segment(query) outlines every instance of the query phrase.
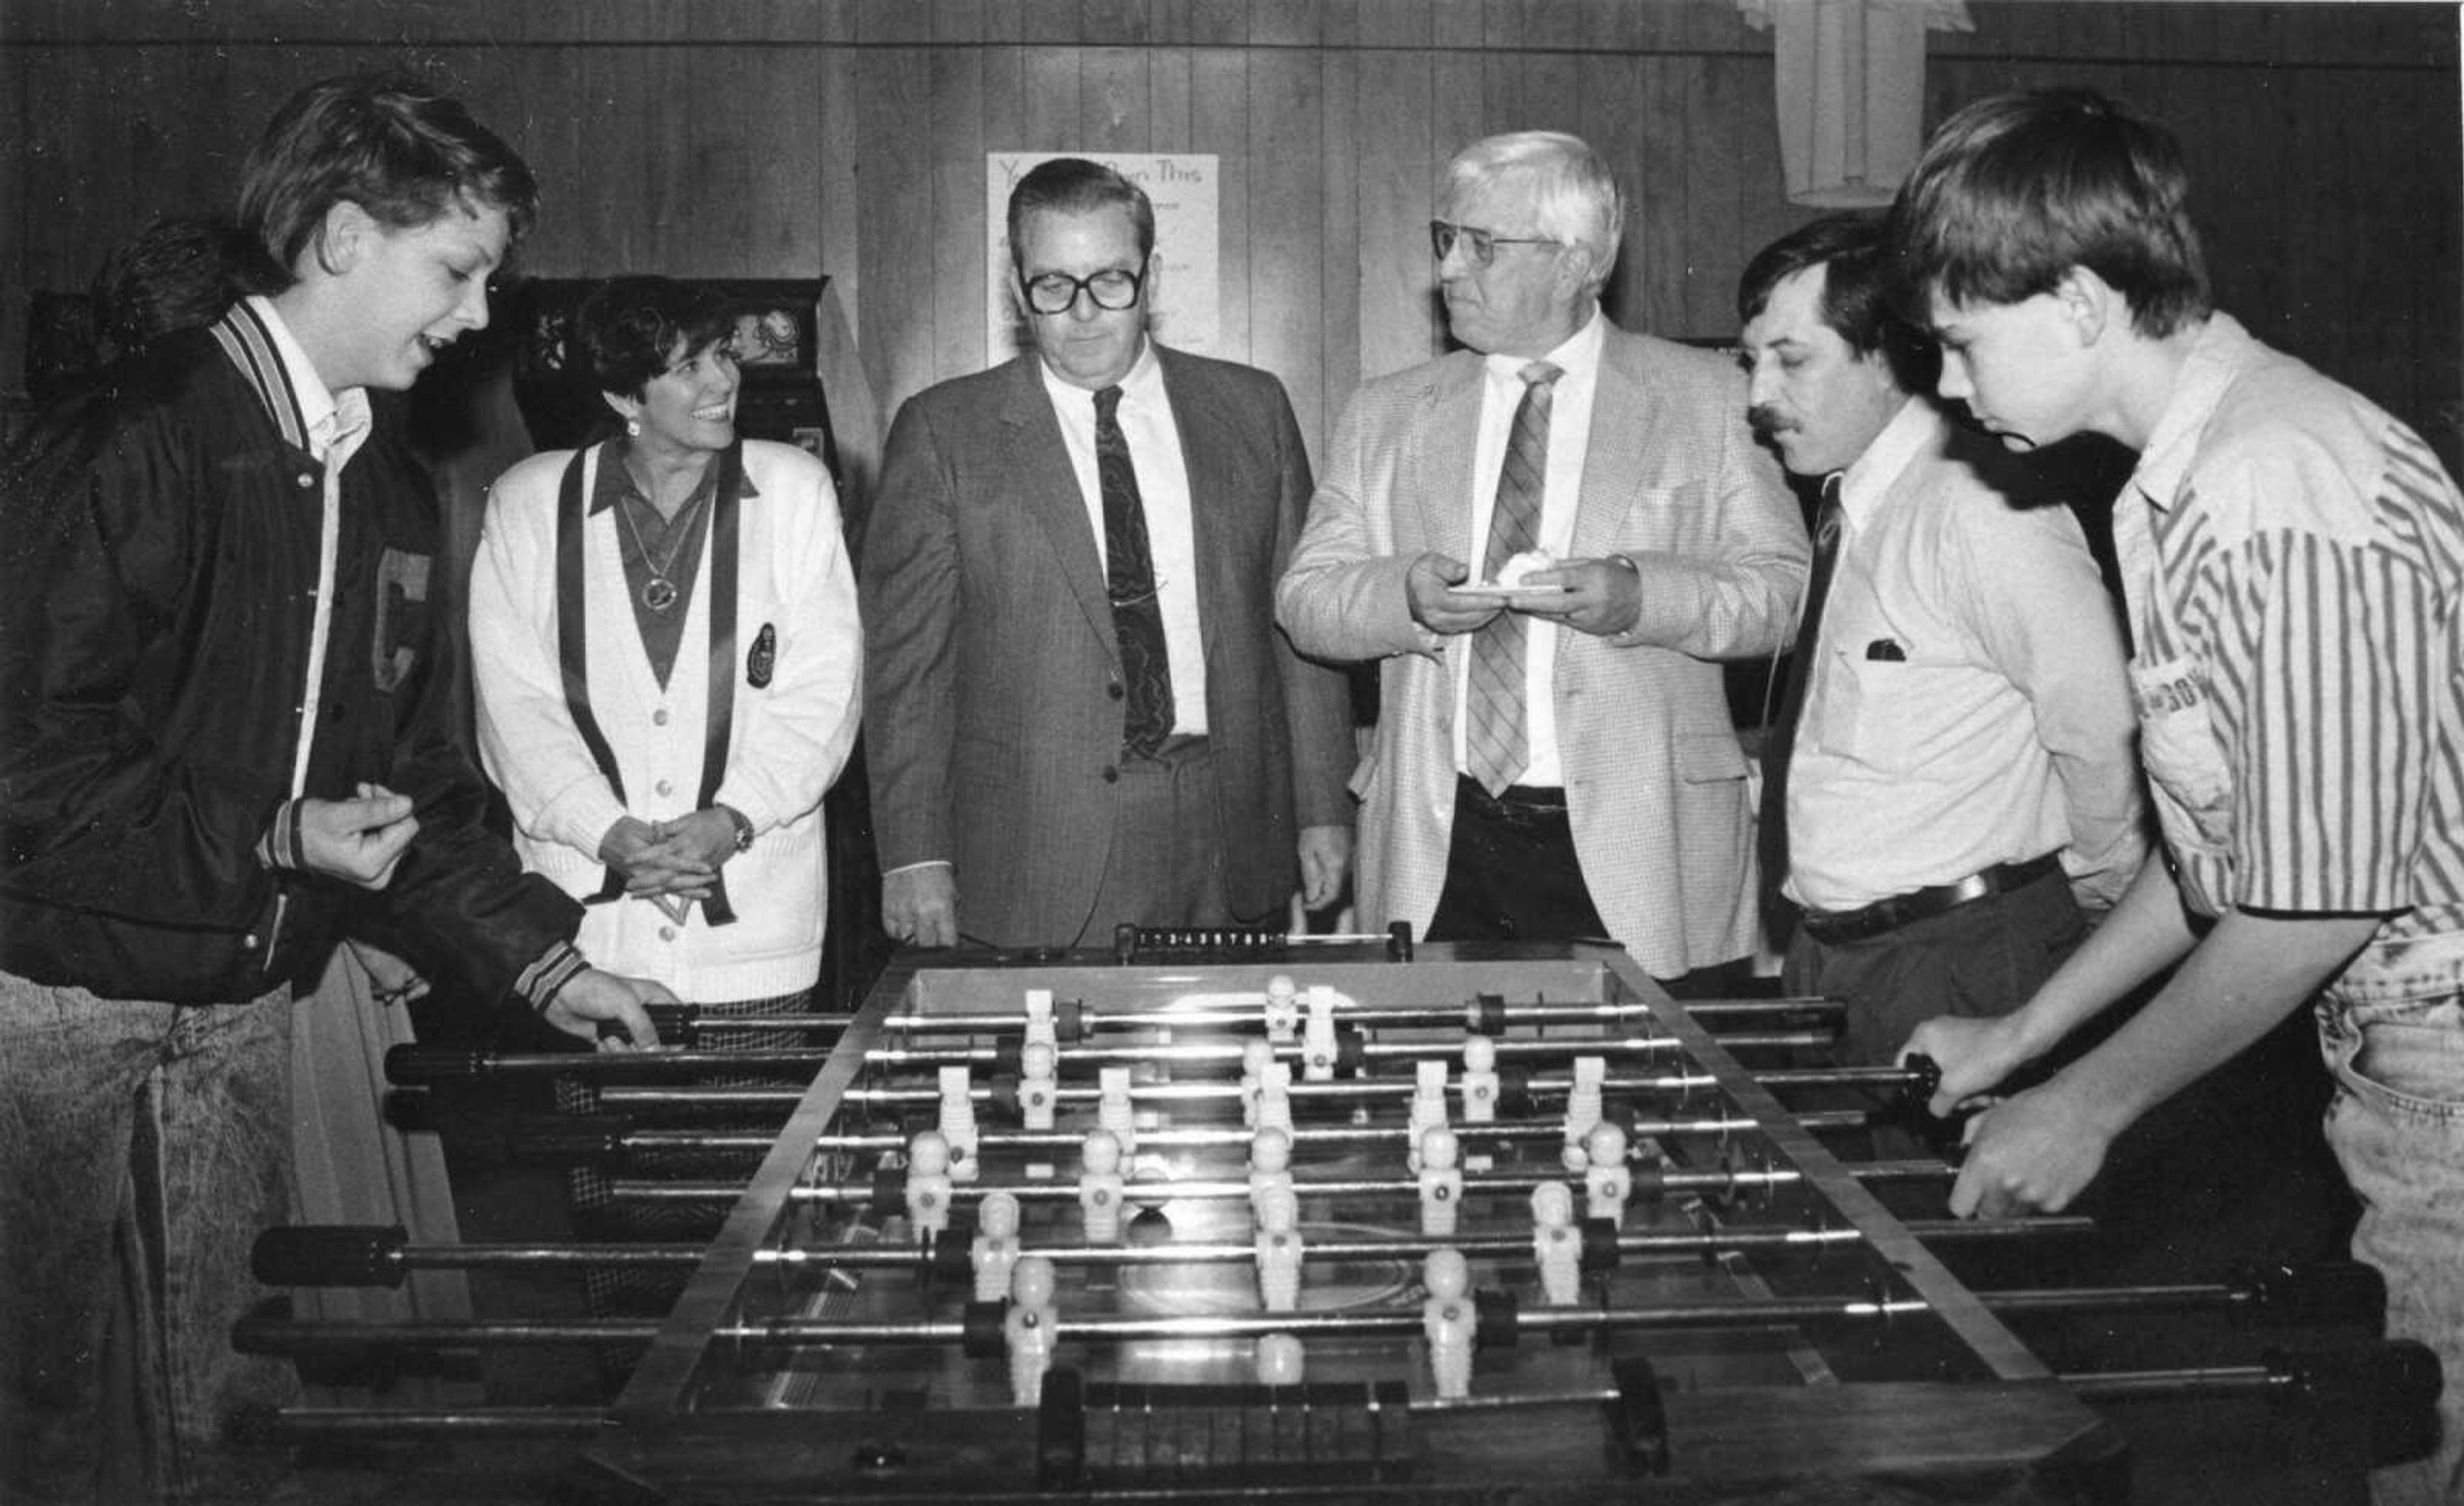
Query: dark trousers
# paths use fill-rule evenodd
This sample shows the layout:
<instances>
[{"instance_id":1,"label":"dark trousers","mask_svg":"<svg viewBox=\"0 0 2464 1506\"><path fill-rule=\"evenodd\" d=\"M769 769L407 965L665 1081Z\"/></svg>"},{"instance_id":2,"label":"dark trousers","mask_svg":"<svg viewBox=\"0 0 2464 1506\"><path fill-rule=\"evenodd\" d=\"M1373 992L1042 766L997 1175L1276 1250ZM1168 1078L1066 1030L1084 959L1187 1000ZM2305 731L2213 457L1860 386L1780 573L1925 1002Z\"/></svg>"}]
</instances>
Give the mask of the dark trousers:
<instances>
[{"instance_id":1,"label":"dark trousers","mask_svg":"<svg viewBox=\"0 0 2464 1506\"><path fill-rule=\"evenodd\" d=\"M1979 898L1877 937L1844 944L1824 943L1799 927L1784 961L1783 990L1792 995L1816 995L1843 1000L1847 1010L1837 1057L1848 1065L1886 1065L1918 1024L1938 1014L1982 1017L2005 1015L2025 1003L2085 938L2088 928L2064 875L2057 870L2010 892Z\"/></svg>"}]
</instances>

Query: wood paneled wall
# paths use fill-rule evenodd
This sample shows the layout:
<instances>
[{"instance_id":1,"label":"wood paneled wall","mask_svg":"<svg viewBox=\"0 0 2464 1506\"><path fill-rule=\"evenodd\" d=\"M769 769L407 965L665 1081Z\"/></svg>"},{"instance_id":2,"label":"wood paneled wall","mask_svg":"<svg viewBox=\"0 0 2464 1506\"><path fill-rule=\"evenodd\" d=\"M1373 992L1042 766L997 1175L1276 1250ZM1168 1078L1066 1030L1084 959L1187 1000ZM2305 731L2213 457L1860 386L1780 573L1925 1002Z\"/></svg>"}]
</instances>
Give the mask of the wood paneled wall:
<instances>
[{"instance_id":1,"label":"wood paneled wall","mask_svg":"<svg viewBox=\"0 0 2464 1506\"><path fill-rule=\"evenodd\" d=\"M1487 130L1547 125L1586 135L1612 156L1635 204L1610 305L1626 322L1679 336L1728 335L1734 277L1756 247L1809 216L1782 197L1769 36L1743 24L1731 0L11 0L1 14L0 385L17 384L28 290L81 287L101 253L158 214L226 207L246 144L274 104L301 80L359 66L403 64L435 75L525 151L550 196L525 262L545 276L651 269L707 277L834 277L885 404L982 363L983 154L1007 148L1214 152L1221 161L1221 304L1225 352L1281 375L1314 445L1357 380L1425 357L1441 343L1423 230L1444 158ZM2449 6L1972 1L1973 33L1934 33L1928 113L2018 83L2087 81L2161 112L2187 139L2223 300L2255 328L2381 398L2456 455L2463 321L2456 11Z\"/></svg>"}]
</instances>

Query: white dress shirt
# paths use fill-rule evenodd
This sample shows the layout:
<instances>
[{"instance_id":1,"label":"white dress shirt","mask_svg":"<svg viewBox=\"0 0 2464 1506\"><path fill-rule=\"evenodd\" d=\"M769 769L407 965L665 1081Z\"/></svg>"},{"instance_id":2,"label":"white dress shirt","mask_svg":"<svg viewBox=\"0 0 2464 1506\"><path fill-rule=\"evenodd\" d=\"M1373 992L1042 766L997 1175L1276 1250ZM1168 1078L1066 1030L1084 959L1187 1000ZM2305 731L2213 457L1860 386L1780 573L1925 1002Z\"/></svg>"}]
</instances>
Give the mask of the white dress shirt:
<instances>
[{"instance_id":1,"label":"white dress shirt","mask_svg":"<svg viewBox=\"0 0 2464 1506\"><path fill-rule=\"evenodd\" d=\"M2082 902L2101 909L2120 896L2145 850L2130 703L2116 613L2077 522L2062 506L2012 507L1982 484L1924 484L1910 469L1940 453L1952 430L1930 401L1910 399L1842 477L1843 527L1791 766L1788 799L1791 897L1813 909L1838 912L2058 850Z\"/></svg>"},{"instance_id":2,"label":"white dress shirt","mask_svg":"<svg viewBox=\"0 0 2464 1506\"><path fill-rule=\"evenodd\" d=\"M1562 370L1552 388L1542 507L1536 547L1562 561L1568 555L1574 530L1606 326L1596 306L1582 328L1542 358ZM1471 476L1470 569L1479 580L1514 414L1527 386L1520 374L1529 359L1493 354L1485 358L1481 410ZM1529 619L1525 645L1527 764L1517 785L1551 788L1564 784L1551 686L1563 627L1534 616ZM1464 706L1471 658L1464 636L1465 651L1455 654L1454 760L1459 771L1467 771L1468 719Z\"/></svg>"},{"instance_id":3,"label":"white dress shirt","mask_svg":"<svg viewBox=\"0 0 2464 1506\"><path fill-rule=\"evenodd\" d=\"M1201 736L1208 730L1204 655L1200 628L1191 495L1185 458L1151 339L1122 380L1117 418L1130 452L1145 517L1175 702L1174 734ZM1039 365L1080 485L1100 564L1108 565L1106 528L1095 445L1094 392L1060 379L1048 365Z\"/></svg>"}]
</instances>

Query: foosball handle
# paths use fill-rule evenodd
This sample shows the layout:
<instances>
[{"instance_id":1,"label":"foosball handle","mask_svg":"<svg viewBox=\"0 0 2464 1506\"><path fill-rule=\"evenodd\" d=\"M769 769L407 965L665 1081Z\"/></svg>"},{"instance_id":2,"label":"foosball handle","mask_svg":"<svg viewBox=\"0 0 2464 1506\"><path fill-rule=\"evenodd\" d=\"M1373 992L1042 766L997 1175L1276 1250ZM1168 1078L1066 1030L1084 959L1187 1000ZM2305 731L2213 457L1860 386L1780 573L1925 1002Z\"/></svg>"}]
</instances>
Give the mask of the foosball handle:
<instances>
[{"instance_id":1,"label":"foosball handle","mask_svg":"<svg viewBox=\"0 0 2464 1506\"><path fill-rule=\"evenodd\" d=\"M407 1273L402 1258L408 1235L403 1226L280 1226L262 1232L252 1247L251 1270L260 1283L282 1287L402 1287Z\"/></svg>"},{"instance_id":2,"label":"foosball handle","mask_svg":"<svg viewBox=\"0 0 2464 1506\"><path fill-rule=\"evenodd\" d=\"M1913 1053L1903 1064L1907 1076L1895 1100L1875 1117L1882 1122L1897 1124L1918 1136L1938 1152L1951 1156L1963 1138L1961 1118L1937 1117L1930 1111L1929 1100L1939 1089L1943 1074L1939 1063L1924 1053Z\"/></svg>"},{"instance_id":3,"label":"foosball handle","mask_svg":"<svg viewBox=\"0 0 2464 1506\"><path fill-rule=\"evenodd\" d=\"M2325 1261L2299 1265L2250 1263L2236 1267L2228 1277L2233 1320L2239 1326L2275 1327L2353 1325L2376 1334L2384 1329L2387 1285L2377 1269L2357 1261Z\"/></svg>"},{"instance_id":4,"label":"foosball handle","mask_svg":"<svg viewBox=\"0 0 2464 1506\"><path fill-rule=\"evenodd\" d=\"M1415 951L1414 928L1409 920L1397 920L1389 923L1387 930L1387 952L1390 961L1408 963L1414 961Z\"/></svg>"},{"instance_id":5,"label":"foosball handle","mask_svg":"<svg viewBox=\"0 0 2464 1506\"><path fill-rule=\"evenodd\" d=\"M480 1076L489 1070L491 1053L476 1050L402 1045L389 1048L385 1056L385 1072L387 1082L395 1087L425 1087L446 1082L457 1082Z\"/></svg>"},{"instance_id":6,"label":"foosball handle","mask_svg":"<svg viewBox=\"0 0 2464 1506\"><path fill-rule=\"evenodd\" d=\"M2415 1340L2387 1340L2299 1350L2269 1349L2260 1357L2277 1384L2268 1394L2276 1409L2312 1424L2323 1431L2328 1448L2358 1449L2363 1456L2350 1462L2365 1466L2420 1456L2436 1440L2438 1424L2436 1405L2442 1386L2441 1365L2435 1354Z\"/></svg>"}]
</instances>

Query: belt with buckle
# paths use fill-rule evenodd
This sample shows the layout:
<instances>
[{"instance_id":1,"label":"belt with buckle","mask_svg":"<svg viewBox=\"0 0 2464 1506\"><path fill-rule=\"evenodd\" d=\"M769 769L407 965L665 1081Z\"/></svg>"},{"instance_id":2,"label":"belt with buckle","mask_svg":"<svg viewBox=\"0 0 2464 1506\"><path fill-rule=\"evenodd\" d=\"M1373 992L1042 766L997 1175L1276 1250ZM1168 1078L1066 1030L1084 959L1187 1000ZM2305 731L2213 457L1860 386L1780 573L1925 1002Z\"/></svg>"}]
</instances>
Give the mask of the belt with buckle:
<instances>
[{"instance_id":1,"label":"belt with buckle","mask_svg":"<svg viewBox=\"0 0 2464 1506\"><path fill-rule=\"evenodd\" d=\"M1807 935L1829 945L1864 941L1989 897L2016 890L2060 871L2058 854L2050 853L2026 861L1997 865L1951 883L1927 887L1892 897L1855 910L1843 912L1803 911L1800 922Z\"/></svg>"}]
</instances>

